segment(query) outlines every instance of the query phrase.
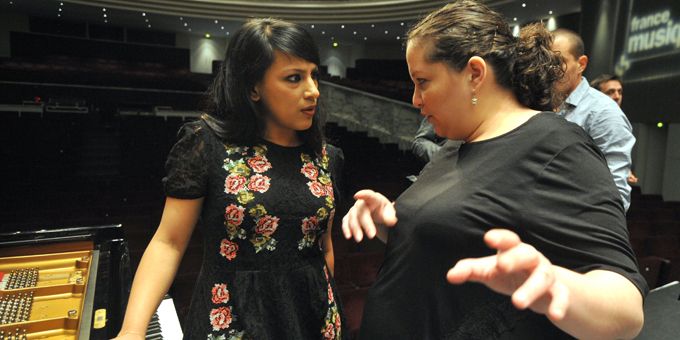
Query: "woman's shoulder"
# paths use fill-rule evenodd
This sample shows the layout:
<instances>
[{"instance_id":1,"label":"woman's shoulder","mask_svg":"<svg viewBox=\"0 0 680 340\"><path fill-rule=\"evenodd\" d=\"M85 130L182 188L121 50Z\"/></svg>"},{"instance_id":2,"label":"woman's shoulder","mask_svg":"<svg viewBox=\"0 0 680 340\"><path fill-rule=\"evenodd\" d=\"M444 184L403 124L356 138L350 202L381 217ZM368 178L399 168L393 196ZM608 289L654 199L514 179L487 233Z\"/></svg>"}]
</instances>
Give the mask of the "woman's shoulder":
<instances>
[{"instance_id":1,"label":"woman's shoulder","mask_svg":"<svg viewBox=\"0 0 680 340\"><path fill-rule=\"evenodd\" d=\"M576 143L589 143L593 141L583 128L576 124L568 121L564 118L553 112L541 112L535 116L531 120L533 124L526 124L529 130L527 135L531 135L533 140L542 142L546 142L555 145L567 146Z\"/></svg>"}]
</instances>

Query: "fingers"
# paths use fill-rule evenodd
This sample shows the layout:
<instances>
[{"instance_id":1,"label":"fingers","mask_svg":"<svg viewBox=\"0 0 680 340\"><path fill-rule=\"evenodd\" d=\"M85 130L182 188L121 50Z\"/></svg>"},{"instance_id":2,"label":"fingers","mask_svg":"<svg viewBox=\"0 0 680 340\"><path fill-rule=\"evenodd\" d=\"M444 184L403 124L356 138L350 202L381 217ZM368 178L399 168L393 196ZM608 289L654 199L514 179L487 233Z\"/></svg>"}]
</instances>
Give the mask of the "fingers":
<instances>
[{"instance_id":1,"label":"fingers","mask_svg":"<svg viewBox=\"0 0 680 340\"><path fill-rule=\"evenodd\" d=\"M382 216L381 214L382 223L386 226L393 226L397 223L396 210L393 203L389 202L386 202L388 203L384 205L382 209Z\"/></svg>"},{"instance_id":2,"label":"fingers","mask_svg":"<svg viewBox=\"0 0 680 340\"><path fill-rule=\"evenodd\" d=\"M498 258L497 263L499 270L505 273L510 273L524 271L530 271L540 264L542 258L540 253L532 246L524 243L521 243L516 246L507 250L498 252Z\"/></svg>"},{"instance_id":3,"label":"fingers","mask_svg":"<svg viewBox=\"0 0 680 340\"><path fill-rule=\"evenodd\" d=\"M361 201L357 201L354 205L343 218L343 226L342 224L343 233L346 239L349 239L353 236L356 242L360 242L363 238L363 232L360 225L358 215L362 212L359 210L363 209L363 203L360 204Z\"/></svg>"},{"instance_id":4,"label":"fingers","mask_svg":"<svg viewBox=\"0 0 680 340\"><path fill-rule=\"evenodd\" d=\"M456 265L447 272L447 280L453 284L459 284L470 281L483 283L496 275L496 256L487 256L489 257L464 259L457 262Z\"/></svg>"},{"instance_id":5,"label":"fingers","mask_svg":"<svg viewBox=\"0 0 680 340\"><path fill-rule=\"evenodd\" d=\"M358 201L363 200L370 211L371 211L374 222L387 226L391 226L395 225L397 221L396 212L393 203L389 201L386 197L379 193L369 190L361 190L354 195L354 198Z\"/></svg>"},{"instance_id":6,"label":"fingers","mask_svg":"<svg viewBox=\"0 0 680 340\"><path fill-rule=\"evenodd\" d=\"M513 304L520 309L524 309L535 303L539 299L547 295L555 282L555 277L550 263L546 260L540 265L535 268L521 285L512 295Z\"/></svg>"},{"instance_id":7,"label":"fingers","mask_svg":"<svg viewBox=\"0 0 680 340\"><path fill-rule=\"evenodd\" d=\"M547 314L546 314L549 319L553 321L561 321L566 315L568 309L570 296L569 295L569 289L565 285L558 281L553 286L552 291L551 289L552 300L549 306Z\"/></svg>"},{"instance_id":8,"label":"fingers","mask_svg":"<svg viewBox=\"0 0 680 340\"><path fill-rule=\"evenodd\" d=\"M509 230L505 229L491 229L485 233L484 238L485 243L491 248L496 249L502 251L512 248L521 243L519 236L515 233Z\"/></svg>"},{"instance_id":9,"label":"fingers","mask_svg":"<svg viewBox=\"0 0 680 340\"><path fill-rule=\"evenodd\" d=\"M377 231L376 223L392 226L397 222L396 211L393 205L387 198L380 194L371 190L362 190L353 195L356 200L354 205L343 218L342 227L343 236L347 239L354 238L357 243L363 239L364 235L370 239L376 236Z\"/></svg>"},{"instance_id":10,"label":"fingers","mask_svg":"<svg viewBox=\"0 0 680 340\"><path fill-rule=\"evenodd\" d=\"M376 227L371 216L371 211L365 199L358 199L353 206L343 218L342 229L346 239L354 238L356 242L360 242L364 238L364 233L370 238L374 237L376 233Z\"/></svg>"}]
</instances>

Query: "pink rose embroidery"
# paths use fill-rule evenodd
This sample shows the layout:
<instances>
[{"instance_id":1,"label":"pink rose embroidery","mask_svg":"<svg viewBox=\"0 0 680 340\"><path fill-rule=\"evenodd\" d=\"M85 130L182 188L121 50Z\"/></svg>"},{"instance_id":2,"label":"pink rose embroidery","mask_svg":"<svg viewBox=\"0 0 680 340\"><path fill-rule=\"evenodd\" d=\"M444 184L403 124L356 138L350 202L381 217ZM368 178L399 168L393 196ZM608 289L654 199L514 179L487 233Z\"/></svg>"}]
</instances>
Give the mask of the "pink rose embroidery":
<instances>
[{"instance_id":1,"label":"pink rose embroidery","mask_svg":"<svg viewBox=\"0 0 680 340\"><path fill-rule=\"evenodd\" d=\"M270 179L269 177L258 174L257 175L251 176L249 181L248 188L249 190L256 191L262 193L266 192L269 189L270 185Z\"/></svg>"},{"instance_id":2,"label":"pink rose embroidery","mask_svg":"<svg viewBox=\"0 0 680 340\"><path fill-rule=\"evenodd\" d=\"M265 215L257 220L256 225L255 232L265 236L269 236L273 234L276 230L278 226L279 218L268 215Z\"/></svg>"},{"instance_id":3,"label":"pink rose embroidery","mask_svg":"<svg viewBox=\"0 0 680 340\"><path fill-rule=\"evenodd\" d=\"M225 219L229 225L234 226L238 226L242 223L245 213L245 208L234 204L230 204L225 210Z\"/></svg>"},{"instance_id":4,"label":"pink rose embroidery","mask_svg":"<svg viewBox=\"0 0 680 340\"><path fill-rule=\"evenodd\" d=\"M316 181L311 181L313 182L308 182L307 184L312 194L317 197L325 196L327 194L326 189L326 187L322 184Z\"/></svg>"},{"instance_id":5,"label":"pink rose embroidery","mask_svg":"<svg viewBox=\"0 0 680 340\"><path fill-rule=\"evenodd\" d=\"M301 228L303 233L306 234L318 230L318 218L315 216L311 217L303 218Z\"/></svg>"},{"instance_id":6,"label":"pink rose embroidery","mask_svg":"<svg viewBox=\"0 0 680 340\"><path fill-rule=\"evenodd\" d=\"M309 162L305 164L304 164L301 170L301 173L307 178L315 182L318 177L318 170L314 165L313 163Z\"/></svg>"},{"instance_id":7,"label":"pink rose embroidery","mask_svg":"<svg viewBox=\"0 0 680 340\"><path fill-rule=\"evenodd\" d=\"M230 261L234 259L237 256L238 246L237 244L226 239L223 239L221 243L220 250L220 254L226 258Z\"/></svg>"},{"instance_id":8,"label":"pink rose embroidery","mask_svg":"<svg viewBox=\"0 0 680 340\"><path fill-rule=\"evenodd\" d=\"M263 156L255 156L247 160L248 165L257 173L262 173L272 168L272 166L270 162Z\"/></svg>"},{"instance_id":9,"label":"pink rose embroidery","mask_svg":"<svg viewBox=\"0 0 680 340\"><path fill-rule=\"evenodd\" d=\"M334 324L328 323L330 324L327 324L323 334L324 339L335 339L335 329Z\"/></svg>"},{"instance_id":10,"label":"pink rose embroidery","mask_svg":"<svg viewBox=\"0 0 680 340\"><path fill-rule=\"evenodd\" d=\"M219 307L211 310L210 317L211 324L214 331L217 331L228 328L232 320L232 312L231 307Z\"/></svg>"},{"instance_id":11,"label":"pink rose embroidery","mask_svg":"<svg viewBox=\"0 0 680 340\"><path fill-rule=\"evenodd\" d=\"M226 284L222 283L223 284L215 284L213 288L212 289L212 301L214 304L227 303L228 303L230 297L228 289Z\"/></svg>"},{"instance_id":12,"label":"pink rose embroidery","mask_svg":"<svg viewBox=\"0 0 680 340\"><path fill-rule=\"evenodd\" d=\"M246 178L236 174L230 174L225 181L225 192L229 194L237 194L245 188Z\"/></svg>"}]
</instances>

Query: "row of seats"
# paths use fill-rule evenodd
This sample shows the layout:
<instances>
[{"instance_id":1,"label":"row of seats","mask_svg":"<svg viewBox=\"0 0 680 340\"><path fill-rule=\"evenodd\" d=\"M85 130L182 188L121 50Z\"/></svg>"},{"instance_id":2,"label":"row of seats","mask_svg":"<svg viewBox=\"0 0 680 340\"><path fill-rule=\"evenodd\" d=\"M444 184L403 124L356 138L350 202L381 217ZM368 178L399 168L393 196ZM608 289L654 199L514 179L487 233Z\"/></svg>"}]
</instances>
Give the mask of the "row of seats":
<instances>
[{"instance_id":1,"label":"row of seats","mask_svg":"<svg viewBox=\"0 0 680 340\"><path fill-rule=\"evenodd\" d=\"M68 57L43 59L33 58L16 58L0 60L0 78L7 81L69 84L164 89L192 91L205 91L212 80L212 76L193 73L186 68L169 68L157 63L142 62L137 63L97 59L92 60Z\"/></svg>"}]
</instances>

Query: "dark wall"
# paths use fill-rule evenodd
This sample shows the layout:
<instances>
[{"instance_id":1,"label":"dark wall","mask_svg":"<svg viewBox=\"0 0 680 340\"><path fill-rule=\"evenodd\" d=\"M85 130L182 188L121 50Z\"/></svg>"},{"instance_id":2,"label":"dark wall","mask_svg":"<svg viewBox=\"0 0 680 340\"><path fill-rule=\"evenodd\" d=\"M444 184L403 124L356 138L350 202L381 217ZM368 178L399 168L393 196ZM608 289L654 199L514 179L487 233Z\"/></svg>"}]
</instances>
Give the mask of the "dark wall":
<instances>
[{"instance_id":1,"label":"dark wall","mask_svg":"<svg viewBox=\"0 0 680 340\"><path fill-rule=\"evenodd\" d=\"M69 56L87 59L109 59L134 62L149 62L160 63L170 67L188 69L190 64L190 54L188 49L169 47L144 45L111 41L104 41L30 33L10 32L10 42L12 57L43 58L51 56Z\"/></svg>"},{"instance_id":2,"label":"dark wall","mask_svg":"<svg viewBox=\"0 0 680 340\"><path fill-rule=\"evenodd\" d=\"M670 122L680 122L680 97L677 92L680 87L680 1L662 0L582 0L581 31L590 61L585 76L591 79L602 73L618 74L624 80L624 91L623 110L632 122L654 123L659 121ZM667 13L664 19L662 13Z\"/></svg>"}]
</instances>

